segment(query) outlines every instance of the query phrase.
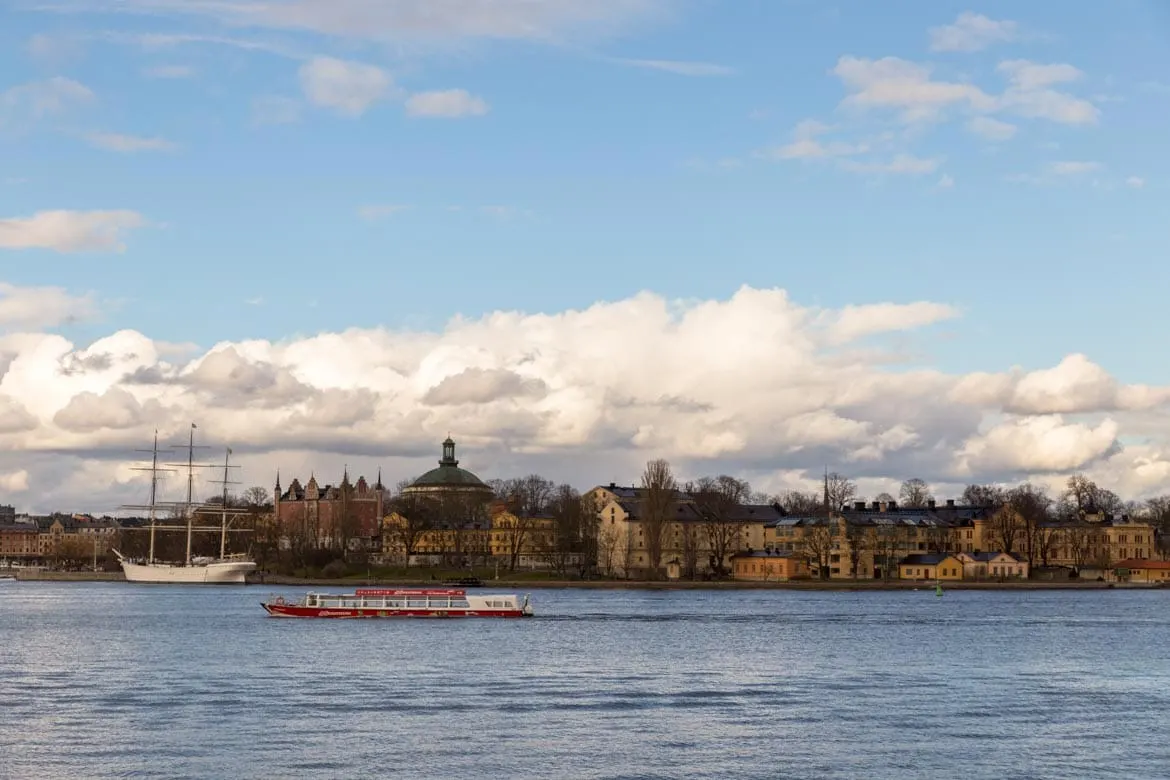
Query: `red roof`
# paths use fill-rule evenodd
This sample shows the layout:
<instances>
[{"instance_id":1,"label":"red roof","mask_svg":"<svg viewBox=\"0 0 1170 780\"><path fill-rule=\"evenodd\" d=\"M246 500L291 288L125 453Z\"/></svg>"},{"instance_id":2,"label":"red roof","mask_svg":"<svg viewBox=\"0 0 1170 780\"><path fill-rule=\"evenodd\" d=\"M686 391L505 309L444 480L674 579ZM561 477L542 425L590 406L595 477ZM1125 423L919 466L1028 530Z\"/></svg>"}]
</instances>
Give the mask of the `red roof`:
<instances>
[{"instance_id":1,"label":"red roof","mask_svg":"<svg viewBox=\"0 0 1170 780\"><path fill-rule=\"evenodd\" d=\"M1170 570L1170 561L1165 561L1138 559L1126 559L1115 564L1115 568L1123 568L1145 570Z\"/></svg>"}]
</instances>

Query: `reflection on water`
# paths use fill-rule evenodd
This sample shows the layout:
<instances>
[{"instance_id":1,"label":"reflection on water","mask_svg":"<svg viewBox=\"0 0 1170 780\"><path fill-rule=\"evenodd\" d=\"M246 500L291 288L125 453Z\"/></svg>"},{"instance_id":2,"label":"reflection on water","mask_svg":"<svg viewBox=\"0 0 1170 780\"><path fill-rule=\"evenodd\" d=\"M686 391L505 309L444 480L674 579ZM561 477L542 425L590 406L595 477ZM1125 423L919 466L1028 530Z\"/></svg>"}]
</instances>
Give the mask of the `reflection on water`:
<instances>
[{"instance_id":1,"label":"reflection on water","mask_svg":"<svg viewBox=\"0 0 1170 780\"><path fill-rule=\"evenodd\" d=\"M1170 761L1165 735L1170 732L1170 591L1019 592L954 591L939 600L932 591L841 593L766 591L706 592L534 591L535 619L518 621L298 621L267 618L258 605L267 589L80 584L20 583L0 589L0 778L486 777L631 778L781 777L890 778L936 777L1127 778L1164 776Z\"/></svg>"}]
</instances>

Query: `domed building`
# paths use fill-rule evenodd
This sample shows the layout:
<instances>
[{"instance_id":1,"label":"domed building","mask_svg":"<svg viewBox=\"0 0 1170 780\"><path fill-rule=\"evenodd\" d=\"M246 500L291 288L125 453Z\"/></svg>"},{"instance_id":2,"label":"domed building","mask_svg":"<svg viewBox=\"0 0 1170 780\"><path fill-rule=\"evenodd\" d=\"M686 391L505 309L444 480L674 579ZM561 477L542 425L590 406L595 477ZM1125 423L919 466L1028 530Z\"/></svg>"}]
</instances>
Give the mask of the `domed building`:
<instances>
[{"instance_id":1,"label":"domed building","mask_svg":"<svg viewBox=\"0 0 1170 780\"><path fill-rule=\"evenodd\" d=\"M466 500L471 505L490 502L494 496L493 490L473 473L459 467L459 462L455 456L455 443L449 436L442 444L442 457L438 462L438 468L428 471L402 490L403 495L441 499L456 498Z\"/></svg>"}]
</instances>

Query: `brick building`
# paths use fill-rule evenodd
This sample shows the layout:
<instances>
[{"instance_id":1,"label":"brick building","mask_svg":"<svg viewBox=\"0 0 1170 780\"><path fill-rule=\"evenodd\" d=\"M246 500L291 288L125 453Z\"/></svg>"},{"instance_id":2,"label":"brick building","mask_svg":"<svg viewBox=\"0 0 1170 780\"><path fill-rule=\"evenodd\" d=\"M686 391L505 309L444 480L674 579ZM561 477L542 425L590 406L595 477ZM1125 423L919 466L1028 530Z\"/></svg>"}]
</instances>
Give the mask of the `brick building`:
<instances>
[{"instance_id":1,"label":"brick building","mask_svg":"<svg viewBox=\"0 0 1170 780\"><path fill-rule=\"evenodd\" d=\"M274 515L281 538L287 544L322 549L364 549L375 551L380 549L382 519L385 513L386 495L380 474L372 487L363 476L352 484L346 471L339 485L320 485L313 474L303 486L295 477L286 490L282 490L278 474L274 490Z\"/></svg>"}]
</instances>

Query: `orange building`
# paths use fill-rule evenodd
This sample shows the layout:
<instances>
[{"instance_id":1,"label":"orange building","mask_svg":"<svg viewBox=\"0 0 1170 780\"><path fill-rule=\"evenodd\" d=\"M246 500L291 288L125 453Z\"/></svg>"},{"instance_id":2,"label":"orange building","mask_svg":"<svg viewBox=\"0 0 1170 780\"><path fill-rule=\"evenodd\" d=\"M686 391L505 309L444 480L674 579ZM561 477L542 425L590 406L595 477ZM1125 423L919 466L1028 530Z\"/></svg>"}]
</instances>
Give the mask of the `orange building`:
<instances>
[{"instance_id":1,"label":"orange building","mask_svg":"<svg viewBox=\"0 0 1170 780\"><path fill-rule=\"evenodd\" d=\"M759 581L785 581L809 576L808 568L800 556L787 551L769 550L755 550L737 553L731 556L733 578L738 580Z\"/></svg>"}]
</instances>

